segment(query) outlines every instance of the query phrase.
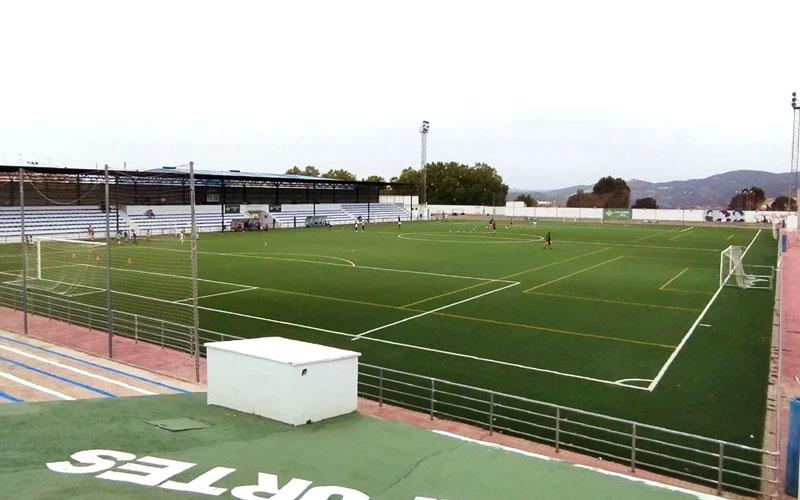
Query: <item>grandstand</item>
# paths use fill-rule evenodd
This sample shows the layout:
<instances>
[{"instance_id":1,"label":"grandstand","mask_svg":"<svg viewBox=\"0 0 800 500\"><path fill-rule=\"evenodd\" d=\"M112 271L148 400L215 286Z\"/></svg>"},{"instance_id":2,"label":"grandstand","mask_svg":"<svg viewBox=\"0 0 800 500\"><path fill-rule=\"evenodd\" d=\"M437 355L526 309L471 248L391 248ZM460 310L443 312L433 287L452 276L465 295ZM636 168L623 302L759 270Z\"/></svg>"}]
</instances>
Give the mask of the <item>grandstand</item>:
<instances>
[{"instance_id":1,"label":"grandstand","mask_svg":"<svg viewBox=\"0 0 800 500\"><path fill-rule=\"evenodd\" d=\"M285 205L281 207L281 211L270 212L270 215L284 228L304 227L305 217L316 216L325 216L328 223L335 225L353 224L360 216L363 221L371 223L394 222L399 217L403 220L408 220L412 217L409 212L400 206L387 203L359 203L355 204L323 204L312 207L304 205Z\"/></svg>"},{"instance_id":2,"label":"grandstand","mask_svg":"<svg viewBox=\"0 0 800 500\"><path fill-rule=\"evenodd\" d=\"M175 234L182 230L187 233L191 228L191 214L187 211L185 206L175 207L157 207L153 208L142 206L128 207L126 217L131 227L142 233L148 230L154 235L165 234ZM248 216L240 212L221 213L221 206L205 205L201 208L208 210L198 211L196 215L197 230L202 232L229 230L231 221Z\"/></svg>"},{"instance_id":3,"label":"grandstand","mask_svg":"<svg viewBox=\"0 0 800 500\"><path fill-rule=\"evenodd\" d=\"M363 220L366 220L373 223L382 222L394 222L399 217L403 220L409 220L411 216L409 212L400 206L394 204L384 203L378 203L376 204L343 204L341 209L348 213L354 218L361 216Z\"/></svg>"},{"instance_id":4,"label":"grandstand","mask_svg":"<svg viewBox=\"0 0 800 500\"><path fill-rule=\"evenodd\" d=\"M67 236L72 235L77 238L84 238L88 237L87 229L91 224L99 234L106 223L106 213L97 206L57 207L26 207L25 214L25 233L32 236L51 235ZM0 240L18 240L21 228L20 212L18 207L0 207ZM126 219L117 220L116 215L112 214L112 227L115 232L117 227L121 230L129 230Z\"/></svg>"}]
</instances>

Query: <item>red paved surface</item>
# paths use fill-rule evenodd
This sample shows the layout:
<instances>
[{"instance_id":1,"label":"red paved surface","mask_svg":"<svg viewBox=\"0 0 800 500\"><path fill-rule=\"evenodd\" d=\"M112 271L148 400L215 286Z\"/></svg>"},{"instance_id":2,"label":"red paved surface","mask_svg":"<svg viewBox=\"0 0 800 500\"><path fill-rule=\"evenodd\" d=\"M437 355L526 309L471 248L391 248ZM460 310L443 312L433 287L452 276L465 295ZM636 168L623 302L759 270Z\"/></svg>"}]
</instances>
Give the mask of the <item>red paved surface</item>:
<instances>
[{"instance_id":1,"label":"red paved surface","mask_svg":"<svg viewBox=\"0 0 800 500\"><path fill-rule=\"evenodd\" d=\"M794 377L800 377L800 245L794 236L790 234L789 239L790 244L788 252L783 255L781 263L781 326L782 330L780 406L780 453L785 456L788 433L788 418L789 400L794 397L800 396L800 382ZM784 475L781 470L781 479ZM793 497L783 496L787 499Z\"/></svg>"},{"instance_id":2,"label":"red paved surface","mask_svg":"<svg viewBox=\"0 0 800 500\"><path fill-rule=\"evenodd\" d=\"M113 337L113 359L118 362L192 382L196 379L195 362L191 355L122 337ZM108 357L108 337L106 333L39 316L28 315L28 336L102 357ZM24 335L23 314L16 310L0 307L0 328ZM200 358L200 383L206 383L206 360Z\"/></svg>"}]
</instances>

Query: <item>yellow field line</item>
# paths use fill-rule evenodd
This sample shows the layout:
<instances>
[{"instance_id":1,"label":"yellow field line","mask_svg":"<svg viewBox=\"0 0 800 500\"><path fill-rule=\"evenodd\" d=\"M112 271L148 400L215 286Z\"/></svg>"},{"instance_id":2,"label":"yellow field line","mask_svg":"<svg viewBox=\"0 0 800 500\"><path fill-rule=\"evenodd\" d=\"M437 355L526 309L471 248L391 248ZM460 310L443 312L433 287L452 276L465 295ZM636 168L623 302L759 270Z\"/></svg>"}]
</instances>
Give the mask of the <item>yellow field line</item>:
<instances>
[{"instance_id":1,"label":"yellow field line","mask_svg":"<svg viewBox=\"0 0 800 500\"><path fill-rule=\"evenodd\" d=\"M526 292L533 294L561 298L590 301L609 303L615 304L637 306L655 308L674 310L692 312L699 312L700 309L689 308L677 306L673 306L634 302L614 300L615 299L605 299L558 294L539 292Z\"/></svg>"},{"instance_id":2,"label":"yellow field line","mask_svg":"<svg viewBox=\"0 0 800 500\"><path fill-rule=\"evenodd\" d=\"M608 260L594 265L574 272L549 281L535 286L528 289L524 290L524 294L525 293L532 291L568 278L599 267L616 261L625 257L623 256L618 256Z\"/></svg>"},{"instance_id":3,"label":"yellow field line","mask_svg":"<svg viewBox=\"0 0 800 500\"><path fill-rule=\"evenodd\" d=\"M443 297L486 285L494 282L483 282L467 286L460 289L454 290L429 297L401 306L402 308L406 308Z\"/></svg>"},{"instance_id":4,"label":"yellow field line","mask_svg":"<svg viewBox=\"0 0 800 500\"><path fill-rule=\"evenodd\" d=\"M500 279L507 279L514 278L520 275L554 266L563 263L568 262L592 255L606 251L610 250L610 247L606 247L601 249L593 251L587 253L572 257L546 264L533 268L508 275Z\"/></svg>"},{"instance_id":5,"label":"yellow field line","mask_svg":"<svg viewBox=\"0 0 800 500\"><path fill-rule=\"evenodd\" d=\"M664 288L663 291L671 292L686 293L690 293L708 295L712 294L714 292L709 291L691 290L684 289L668 288Z\"/></svg>"},{"instance_id":6,"label":"yellow field line","mask_svg":"<svg viewBox=\"0 0 800 500\"><path fill-rule=\"evenodd\" d=\"M273 292L282 293L326 300L350 303L361 305L372 306L414 312L415 310L397 306L369 302L328 296L287 290L262 287L257 287L257 289ZM421 309L416 311L421 312Z\"/></svg>"},{"instance_id":7,"label":"yellow field line","mask_svg":"<svg viewBox=\"0 0 800 500\"><path fill-rule=\"evenodd\" d=\"M595 250L587 253L553 262L529 269L514 273L498 278L498 280L505 280L519 276L526 273L536 271L563 263L571 261L588 256L610 250L610 246L599 250ZM492 282L485 282L472 285L466 287L416 301L400 307L411 307L425 302L468 290L488 284Z\"/></svg>"},{"instance_id":8,"label":"yellow field line","mask_svg":"<svg viewBox=\"0 0 800 500\"><path fill-rule=\"evenodd\" d=\"M628 343L674 349L676 346L651 342L613 337L601 335L563 330L531 325L480 318L477 318L447 313L435 313L435 315L491 324L516 327L528 329L544 331L561 334L606 340L618 342Z\"/></svg>"},{"instance_id":9,"label":"yellow field line","mask_svg":"<svg viewBox=\"0 0 800 500\"><path fill-rule=\"evenodd\" d=\"M659 286L659 290L664 290L666 286L667 286L682 275L683 274L691 268L687 267L682 270L670 279L660 287Z\"/></svg>"}]
</instances>

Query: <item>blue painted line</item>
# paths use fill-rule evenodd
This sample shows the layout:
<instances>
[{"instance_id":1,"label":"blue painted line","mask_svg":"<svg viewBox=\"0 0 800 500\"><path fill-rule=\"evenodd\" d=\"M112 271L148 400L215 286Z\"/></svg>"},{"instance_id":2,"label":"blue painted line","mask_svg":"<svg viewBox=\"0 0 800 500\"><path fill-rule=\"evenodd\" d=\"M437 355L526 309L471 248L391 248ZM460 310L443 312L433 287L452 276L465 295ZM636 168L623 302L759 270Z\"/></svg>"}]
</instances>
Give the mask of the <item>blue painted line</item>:
<instances>
[{"instance_id":1,"label":"blue painted line","mask_svg":"<svg viewBox=\"0 0 800 500\"><path fill-rule=\"evenodd\" d=\"M13 403L21 403L24 401L22 400L14 397L2 391L0 391L0 399L4 399Z\"/></svg>"},{"instance_id":2,"label":"blue painted line","mask_svg":"<svg viewBox=\"0 0 800 500\"><path fill-rule=\"evenodd\" d=\"M43 375L87 390L91 391L109 398L116 398L115 395L101 389L64 377L46 371L6 357L0 356L0 361L2 361Z\"/></svg>"},{"instance_id":3,"label":"blue painted line","mask_svg":"<svg viewBox=\"0 0 800 500\"><path fill-rule=\"evenodd\" d=\"M186 390L166 384L141 376L133 374L117 369L65 354L60 352L45 348L26 342L10 338L0 335L0 339L52 354L68 359L111 372L142 381L171 390L176 392L185 394L191 392Z\"/></svg>"}]
</instances>

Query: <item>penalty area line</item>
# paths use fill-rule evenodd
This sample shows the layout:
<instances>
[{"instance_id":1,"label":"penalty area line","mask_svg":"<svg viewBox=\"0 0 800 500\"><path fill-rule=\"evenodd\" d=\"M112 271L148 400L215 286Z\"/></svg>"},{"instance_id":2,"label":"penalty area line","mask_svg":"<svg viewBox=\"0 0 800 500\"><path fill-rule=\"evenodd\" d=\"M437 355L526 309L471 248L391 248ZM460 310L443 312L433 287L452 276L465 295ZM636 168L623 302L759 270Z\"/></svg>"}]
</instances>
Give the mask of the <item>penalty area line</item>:
<instances>
[{"instance_id":1,"label":"penalty area line","mask_svg":"<svg viewBox=\"0 0 800 500\"><path fill-rule=\"evenodd\" d=\"M725 285L721 285L713 295L709 301L693 323L676 348L672 353L649 385L646 389L650 392L654 391L657 386L686 343L700 324L704 317L723 289ZM742 254L742 261L747 253L759 236L762 230L759 229Z\"/></svg>"},{"instance_id":2,"label":"penalty area line","mask_svg":"<svg viewBox=\"0 0 800 500\"><path fill-rule=\"evenodd\" d=\"M504 366L536 372L559 376L620 387L639 390L647 390L647 388L636 386L609 380L535 367L505 361L449 351L377 338L369 337L361 337L362 341L371 341L393 346L476 361ZM352 338L357 335L328 329L295 323L229 311L200 306L198 309L241 317L255 320L284 325L341 336Z\"/></svg>"},{"instance_id":3,"label":"penalty area line","mask_svg":"<svg viewBox=\"0 0 800 500\"><path fill-rule=\"evenodd\" d=\"M362 332L351 339L353 341L358 340L371 333L422 317L458 305L483 297L487 295L501 291L520 284L519 282L515 282L497 289L488 291L475 296L471 297L449 304L406 318Z\"/></svg>"}]
</instances>

